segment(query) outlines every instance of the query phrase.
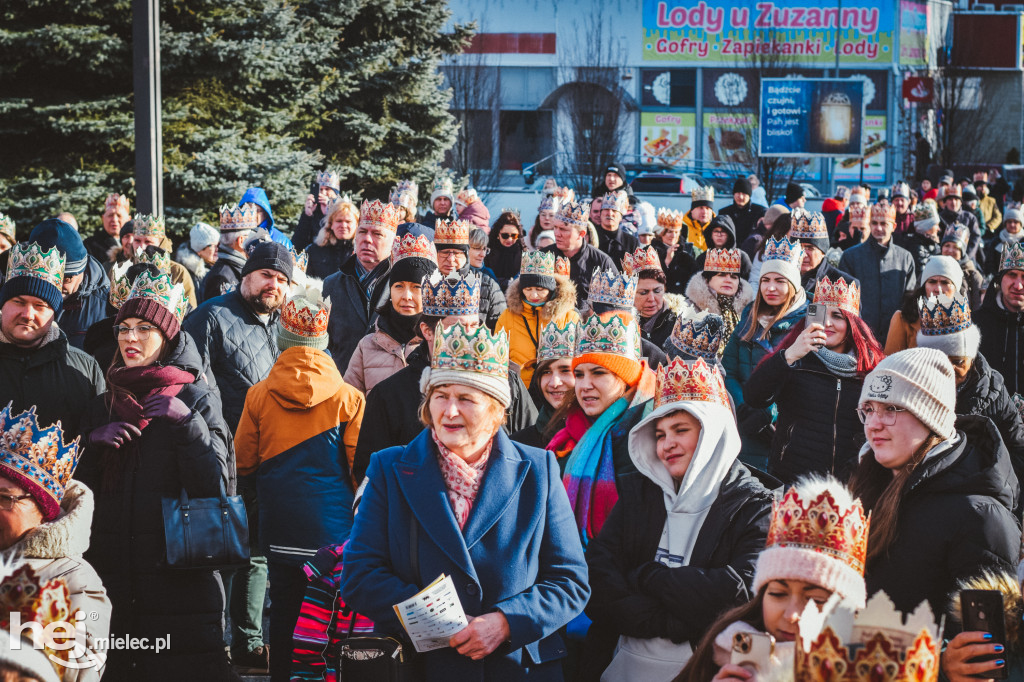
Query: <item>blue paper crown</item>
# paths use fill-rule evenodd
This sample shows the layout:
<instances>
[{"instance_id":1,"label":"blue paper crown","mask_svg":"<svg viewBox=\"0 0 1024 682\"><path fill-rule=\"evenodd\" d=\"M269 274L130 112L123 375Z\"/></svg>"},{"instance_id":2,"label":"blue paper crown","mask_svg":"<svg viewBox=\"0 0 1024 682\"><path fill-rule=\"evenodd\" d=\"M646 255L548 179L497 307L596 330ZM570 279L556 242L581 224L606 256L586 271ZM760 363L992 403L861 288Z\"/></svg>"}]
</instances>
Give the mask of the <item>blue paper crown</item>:
<instances>
[{"instance_id":1,"label":"blue paper crown","mask_svg":"<svg viewBox=\"0 0 1024 682\"><path fill-rule=\"evenodd\" d=\"M58 506L63 498L66 486L71 479L80 457L79 442L77 438L69 443L63 441L64 433L60 422L47 427L41 427L38 423L35 406L19 414L14 414L13 403L9 403L0 413L0 471L5 469L23 477L41 488L54 499Z\"/></svg>"},{"instance_id":2,"label":"blue paper crown","mask_svg":"<svg viewBox=\"0 0 1024 682\"><path fill-rule=\"evenodd\" d=\"M938 336L956 333L971 327L972 323L970 306L966 297L958 294L952 298L943 295L933 296L921 301L920 319L921 327L921 334L925 336Z\"/></svg>"},{"instance_id":3,"label":"blue paper crown","mask_svg":"<svg viewBox=\"0 0 1024 682\"><path fill-rule=\"evenodd\" d=\"M592 278L588 298L591 303L603 303L621 309L630 310L634 309L636 288L638 284L638 277L617 273L611 270L603 271L600 268L596 269Z\"/></svg>"},{"instance_id":4,"label":"blue paper crown","mask_svg":"<svg viewBox=\"0 0 1024 682\"><path fill-rule=\"evenodd\" d=\"M768 238L762 261L766 263L771 260L778 260L789 263L799 269L803 256L802 246L798 242L790 241L788 238L784 237L780 239Z\"/></svg>"},{"instance_id":5,"label":"blue paper crown","mask_svg":"<svg viewBox=\"0 0 1024 682\"><path fill-rule=\"evenodd\" d=\"M446 277L436 270L424 281L423 294L423 314L440 317L459 316L479 313L481 281L480 277L471 272L464 278L454 273Z\"/></svg>"}]
</instances>

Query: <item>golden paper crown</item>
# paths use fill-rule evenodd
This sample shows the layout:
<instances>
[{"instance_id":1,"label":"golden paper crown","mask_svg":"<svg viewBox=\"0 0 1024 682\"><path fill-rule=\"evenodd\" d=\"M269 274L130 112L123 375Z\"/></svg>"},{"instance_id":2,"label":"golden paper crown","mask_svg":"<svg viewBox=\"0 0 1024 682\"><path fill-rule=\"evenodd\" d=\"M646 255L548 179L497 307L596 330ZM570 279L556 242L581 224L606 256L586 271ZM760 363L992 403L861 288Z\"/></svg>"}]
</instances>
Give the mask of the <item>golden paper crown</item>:
<instances>
[{"instance_id":1,"label":"golden paper crown","mask_svg":"<svg viewBox=\"0 0 1024 682\"><path fill-rule=\"evenodd\" d=\"M461 190L456 197L456 203L465 206L467 206L475 202L479 201L479 197L475 189L471 188L466 188Z\"/></svg>"},{"instance_id":2,"label":"golden paper crown","mask_svg":"<svg viewBox=\"0 0 1024 682\"><path fill-rule=\"evenodd\" d=\"M692 401L714 403L730 409L730 399L717 364L708 364L701 358L688 362L677 358L657 370L657 381L655 397L655 409L667 404Z\"/></svg>"},{"instance_id":3,"label":"golden paper crown","mask_svg":"<svg viewBox=\"0 0 1024 682\"><path fill-rule=\"evenodd\" d=\"M848 285L843 277L839 277L834 283L827 277L823 277L816 285L814 290L813 303L839 308L854 315L860 315L860 287L858 281L852 280Z\"/></svg>"},{"instance_id":4,"label":"golden paper crown","mask_svg":"<svg viewBox=\"0 0 1024 682\"><path fill-rule=\"evenodd\" d=\"M434 241L434 245L463 245L468 246L469 240L469 235L472 225L468 221L460 220L447 221L449 220L438 219L435 224Z\"/></svg>"},{"instance_id":5,"label":"golden paper crown","mask_svg":"<svg viewBox=\"0 0 1024 682\"><path fill-rule=\"evenodd\" d=\"M708 202L714 202L714 188L710 185L694 188L691 192L691 202L703 201Z\"/></svg>"},{"instance_id":6,"label":"golden paper crown","mask_svg":"<svg viewBox=\"0 0 1024 682\"><path fill-rule=\"evenodd\" d=\"M370 229L379 228L392 233L397 232L397 227L401 220L401 216L397 206L391 203L382 203L376 199L372 201L364 201L361 206L358 226Z\"/></svg>"},{"instance_id":7,"label":"golden paper crown","mask_svg":"<svg viewBox=\"0 0 1024 682\"><path fill-rule=\"evenodd\" d=\"M240 207L232 205L222 205L219 210L220 232L246 231L255 230L259 223L256 204L247 204Z\"/></svg>"},{"instance_id":8,"label":"golden paper crown","mask_svg":"<svg viewBox=\"0 0 1024 682\"><path fill-rule=\"evenodd\" d=\"M601 210L613 210L623 215L627 213L629 208L628 196L625 191L617 190L605 194L602 199Z\"/></svg>"},{"instance_id":9,"label":"golden paper crown","mask_svg":"<svg viewBox=\"0 0 1024 682\"><path fill-rule=\"evenodd\" d=\"M896 215L896 211L894 206L887 202L880 202L871 206L870 213L870 218L872 222L878 220L890 223L895 223Z\"/></svg>"},{"instance_id":10,"label":"golden paper crown","mask_svg":"<svg viewBox=\"0 0 1024 682\"><path fill-rule=\"evenodd\" d=\"M282 308L280 320L284 329L294 334L307 338L313 338L322 337L327 334L327 329L331 308L329 299L318 301L311 300L305 296L298 296L288 300Z\"/></svg>"},{"instance_id":11,"label":"golden paper crown","mask_svg":"<svg viewBox=\"0 0 1024 682\"><path fill-rule=\"evenodd\" d=\"M438 323L435 334L431 363L431 370L458 370L486 375L507 381L508 375L509 346L507 333L503 330L494 335L483 324L471 332L459 322L445 330L443 323Z\"/></svg>"},{"instance_id":12,"label":"golden paper crown","mask_svg":"<svg viewBox=\"0 0 1024 682\"><path fill-rule=\"evenodd\" d=\"M570 275L571 265L569 259L561 256L556 256L555 263L555 271L554 273L556 277L563 277L568 278Z\"/></svg>"},{"instance_id":13,"label":"golden paper crown","mask_svg":"<svg viewBox=\"0 0 1024 682\"><path fill-rule=\"evenodd\" d=\"M441 274L440 270L435 270L425 281L422 289L423 309L424 314L438 317L459 316L479 313L480 305L481 277L472 272L468 273L464 279L454 271L447 277Z\"/></svg>"},{"instance_id":14,"label":"golden paper crown","mask_svg":"<svg viewBox=\"0 0 1024 682\"><path fill-rule=\"evenodd\" d=\"M136 213L133 222L133 235L142 237L155 236L163 239L166 235L164 218L147 214L140 214Z\"/></svg>"},{"instance_id":15,"label":"golden paper crown","mask_svg":"<svg viewBox=\"0 0 1024 682\"><path fill-rule=\"evenodd\" d=\"M640 272L648 270L655 270L662 271L661 261L655 249L650 246L643 246L636 249L633 254L625 254L622 263L624 272L630 274L634 274L638 276Z\"/></svg>"},{"instance_id":16,"label":"golden paper crown","mask_svg":"<svg viewBox=\"0 0 1024 682\"><path fill-rule=\"evenodd\" d=\"M849 222L851 227L862 227L868 225L868 210L866 204L851 204L849 208Z\"/></svg>"},{"instance_id":17,"label":"golden paper crown","mask_svg":"<svg viewBox=\"0 0 1024 682\"><path fill-rule=\"evenodd\" d=\"M633 275L616 273L610 270L604 272L598 267L592 276L588 299L592 303L603 303L619 309L633 310L635 302L635 294L639 279Z\"/></svg>"},{"instance_id":18,"label":"golden paper crown","mask_svg":"<svg viewBox=\"0 0 1024 682\"><path fill-rule=\"evenodd\" d=\"M133 263L137 264L146 263L154 265L160 271L166 273L170 273L171 259L169 254L161 249L157 248L150 249L151 253L147 253L147 249L137 248L132 255L131 259Z\"/></svg>"},{"instance_id":19,"label":"golden paper crown","mask_svg":"<svg viewBox=\"0 0 1024 682\"><path fill-rule=\"evenodd\" d=\"M577 227L586 226L589 221L589 207L586 203L569 201L562 204L556 217L568 226Z\"/></svg>"},{"instance_id":20,"label":"golden paper crown","mask_svg":"<svg viewBox=\"0 0 1024 682\"><path fill-rule=\"evenodd\" d=\"M64 432L60 421L46 427L38 423L35 405L26 411L15 414L12 402L0 411L0 474L23 484L25 480L36 488L41 488L53 501L52 506L58 510L66 489L81 455L78 437L69 443L64 443ZM47 506L40 502L40 507Z\"/></svg>"},{"instance_id":21,"label":"golden paper crown","mask_svg":"<svg viewBox=\"0 0 1024 682\"><path fill-rule=\"evenodd\" d=\"M418 186L413 180L402 180L398 184L392 191L389 198L391 203L404 208L415 210L418 200Z\"/></svg>"},{"instance_id":22,"label":"golden paper crown","mask_svg":"<svg viewBox=\"0 0 1024 682\"><path fill-rule=\"evenodd\" d=\"M555 254L547 252L535 251L531 251L522 253L520 275L555 276L555 263L556 259Z\"/></svg>"},{"instance_id":23,"label":"golden paper crown","mask_svg":"<svg viewBox=\"0 0 1024 682\"><path fill-rule=\"evenodd\" d=\"M948 197L953 197L962 198L962 186L958 183L954 183L951 185L941 187L937 193L939 201L942 201Z\"/></svg>"},{"instance_id":24,"label":"golden paper crown","mask_svg":"<svg viewBox=\"0 0 1024 682\"><path fill-rule=\"evenodd\" d=\"M638 326L632 316L615 314L604 316L594 314L589 316L586 321L578 326L576 344L575 357L590 353L598 353L616 355L635 361L641 360L641 337ZM607 321L602 321L601 317L607 317Z\"/></svg>"},{"instance_id":25,"label":"golden paper crown","mask_svg":"<svg viewBox=\"0 0 1024 682\"><path fill-rule=\"evenodd\" d=\"M802 208L795 208L791 214L792 226L789 233L790 239L829 239L827 226L823 214L816 212L812 212Z\"/></svg>"},{"instance_id":26,"label":"golden paper crown","mask_svg":"<svg viewBox=\"0 0 1024 682\"><path fill-rule=\"evenodd\" d=\"M432 197L435 197L439 195L454 195L454 185L452 179L447 176L441 176L435 180L432 190Z\"/></svg>"},{"instance_id":27,"label":"golden paper crown","mask_svg":"<svg viewBox=\"0 0 1024 682\"><path fill-rule=\"evenodd\" d=\"M1024 245L1017 243L1005 243L1000 259L999 270L1000 273L1010 270L1024 270Z\"/></svg>"},{"instance_id":28,"label":"golden paper crown","mask_svg":"<svg viewBox=\"0 0 1024 682\"><path fill-rule=\"evenodd\" d=\"M537 348L537 363L546 360L573 358L575 351L578 328L575 322L567 321L563 327L553 321L545 325L541 333Z\"/></svg>"},{"instance_id":29,"label":"golden paper crown","mask_svg":"<svg viewBox=\"0 0 1024 682\"><path fill-rule=\"evenodd\" d=\"M766 548L781 547L809 550L835 559L854 570L858 575L863 576L866 559L869 524L860 501L856 499L847 507L837 504L832 492L826 489L811 499L802 499L797 485L787 490L781 501L774 503Z\"/></svg>"},{"instance_id":30,"label":"golden paper crown","mask_svg":"<svg viewBox=\"0 0 1024 682\"><path fill-rule=\"evenodd\" d=\"M125 212L130 214L129 200L128 200L127 196L116 193L112 193L107 196L105 201L104 212L112 207L116 210L124 210Z\"/></svg>"},{"instance_id":31,"label":"golden paper crown","mask_svg":"<svg viewBox=\"0 0 1024 682\"><path fill-rule=\"evenodd\" d=\"M681 229L685 216L684 212L668 209L663 207L658 209L657 216L657 223L659 228L663 230L667 228L677 229Z\"/></svg>"},{"instance_id":32,"label":"golden paper crown","mask_svg":"<svg viewBox=\"0 0 1024 682\"><path fill-rule=\"evenodd\" d=\"M110 275L111 283L108 299L109 304L116 309L120 309L126 299L130 295L132 284L127 277L127 272L133 264L131 260L113 264Z\"/></svg>"},{"instance_id":33,"label":"golden paper crown","mask_svg":"<svg viewBox=\"0 0 1024 682\"><path fill-rule=\"evenodd\" d=\"M415 235L408 233L394 240L392 248L391 259L392 267L396 263L406 258L424 258L436 264L437 260L436 250L433 242L426 235Z\"/></svg>"},{"instance_id":34,"label":"golden paper crown","mask_svg":"<svg viewBox=\"0 0 1024 682\"><path fill-rule=\"evenodd\" d=\"M151 300L173 313L180 325L186 313L189 305L182 285L172 283L170 274L164 273L155 276L147 272L141 272L136 279L125 303L129 300L137 298Z\"/></svg>"},{"instance_id":35,"label":"golden paper crown","mask_svg":"<svg viewBox=\"0 0 1024 682\"><path fill-rule=\"evenodd\" d=\"M742 252L738 249L728 249L712 248L706 252L703 271L708 272L731 273L740 274L742 266Z\"/></svg>"},{"instance_id":36,"label":"golden paper crown","mask_svg":"<svg viewBox=\"0 0 1024 682\"><path fill-rule=\"evenodd\" d=\"M557 197L562 202L575 200L575 191L568 187L556 187L553 192L553 196Z\"/></svg>"},{"instance_id":37,"label":"golden paper crown","mask_svg":"<svg viewBox=\"0 0 1024 682\"><path fill-rule=\"evenodd\" d=\"M63 282L66 258L55 246L45 251L37 244L33 242L23 242L11 247L7 275L8 281L16 277L30 277L41 280L61 290Z\"/></svg>"},{"instance_id":38,"label":"golden paper crown","mask_svg":"<svg viewBox=\"0 0 1024 682\"><path fill-rule=\"evenodd\" d=\"M968 300L962 295L958 293L952 298L941 294L937 296L931 296L921 301L920 314L920 330L923 336L938 336L956 333L968 329L972 324L971 310Z\"/></svg>"},{"instance_id":39,"label":"golden paper crown","mask_svg":"<svg viewBox=\"0 0 1024 682\"><path fill-rule=\"evenodd\" d=\"M771 260L778 260L786 262L796 268L798 272L803 259L803 251L800 244L790 240L785 236L780 239L768 238L762 260L766 263Z\"/></svg>"},{"instance_id":40,"label":"golden paper crown","mask_svg":"<svg viewBox=\"0 0 1024 682\"><path fill-rule=\"evenodd\" d=\"M35 646L50 662L58 679L64 679L65 672L76 664L85 662L78 658L70 662L73 651L79 648L76 644L74 635L61 624L76 622L76 613L72 608L69 590L63 577L44 580L27 564L16 560L19 565L15 566L11 563L2 567L5 574L0 585L0 627L15 637L20 636L12 631L16 613L22 627L28 623L38 623L41 629L23 628L24 635L32 640L33 645L23 642L22 646ZM105 660L100 653L97 663L101 666ZM47 628L54 633L48 637L43 633ZM86 653L93 659L98 655ZM77 614L84 618L87 613Z\"/></svg>"},{"instance_id":41,"label":"golden paper crown","mask_svg":"<svg viewBox=\"0 0 1024 682\"><path fill-rule=\"evenodd\" d=\"M13 219L0 212L0 234L8 236L13 241L15 237L15 223Z\"/></svg>"}]
</instances>

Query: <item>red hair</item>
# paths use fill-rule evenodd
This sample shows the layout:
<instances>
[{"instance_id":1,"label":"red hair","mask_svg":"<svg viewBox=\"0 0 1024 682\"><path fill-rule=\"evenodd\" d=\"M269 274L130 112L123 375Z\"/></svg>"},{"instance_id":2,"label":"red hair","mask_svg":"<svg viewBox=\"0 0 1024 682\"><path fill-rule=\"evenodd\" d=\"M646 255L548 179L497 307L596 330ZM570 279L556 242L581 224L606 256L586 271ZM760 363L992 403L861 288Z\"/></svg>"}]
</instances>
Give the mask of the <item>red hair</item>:
<instances>
[{"instance_id":1,"label":"red hair","mask_svg":"<svg viewBox=\"0 0 1024 682\"><path fill-rule=\"evenodd\" d=\"M843 316L847 323L847 336L843 343L851 342L857 361L857 376L862 378L872 371L879 362L886 356L883 348L874 336L872 331L860 316L852 314L845 310L840 309ZM774 351L772 355L785 352L795 341L805 328L806 322L804 318L794 326ZM768 360L769 354L761 362Z\"/></svg>"}]
</instances>

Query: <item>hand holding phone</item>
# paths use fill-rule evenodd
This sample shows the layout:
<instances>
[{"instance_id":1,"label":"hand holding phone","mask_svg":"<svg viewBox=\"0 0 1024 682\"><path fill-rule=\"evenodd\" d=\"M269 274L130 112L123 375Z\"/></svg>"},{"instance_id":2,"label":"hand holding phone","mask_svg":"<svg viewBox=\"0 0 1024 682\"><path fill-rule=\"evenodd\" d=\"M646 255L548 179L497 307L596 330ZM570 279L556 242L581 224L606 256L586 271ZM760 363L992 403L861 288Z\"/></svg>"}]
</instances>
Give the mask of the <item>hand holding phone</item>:
<instances>
[{"instance_id":1,"label":"hand holding phone","mask_svg":"<svg viewBox=\"0 0 1024 682\"><path fill-rule=\"evenodd\" d=\"M961 590L960 599L963 627L965 632L981 632L991 634L991 639L985 641L989 644L1004 647L1006 640L1002 593L997 590ZM970 677L986 679L1007 679L1008 672L1005 665L997 667L994 665L984 672L970 675ZM999 660L1005 660L1005 653L997 653L970 659L968 663L994 663Z\"/></svg>"},{"instance_id":2,"label":"hand holding phone","mask_svg":"<svg viewBox=\"0 0 1024 682\"><path fill-rule=\"evenodd\" d=\"M775 646L775 638L769 634L757 632L739 632L734 635L731 656L731 663L748 670L756 676L765 674L769 671L771 664L771 659Z\"/></svg>"}]
</instances>

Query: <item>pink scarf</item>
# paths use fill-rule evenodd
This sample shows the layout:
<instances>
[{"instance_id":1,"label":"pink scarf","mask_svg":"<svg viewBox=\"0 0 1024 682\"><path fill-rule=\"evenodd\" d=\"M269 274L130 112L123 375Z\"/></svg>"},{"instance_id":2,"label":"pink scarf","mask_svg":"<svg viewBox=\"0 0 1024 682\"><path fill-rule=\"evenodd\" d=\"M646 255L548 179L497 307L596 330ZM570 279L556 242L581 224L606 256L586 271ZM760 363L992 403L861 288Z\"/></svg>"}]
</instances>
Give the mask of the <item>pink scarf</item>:
<instances>
[{"instance_id":1,"label":"pink scarf","mask_svg":"<svg viewBox=\"0 0 1024 682\"><path fill-rule=\"evenodd\" d=\"M493 441L489 441L482 456L475 462L471 464L452 452L442 444L432 429L431 433L438 452L437 458L447 490L447 495L460 530L464 529L485 474Z\"/></svg>"}]
</instances>

